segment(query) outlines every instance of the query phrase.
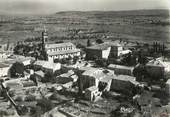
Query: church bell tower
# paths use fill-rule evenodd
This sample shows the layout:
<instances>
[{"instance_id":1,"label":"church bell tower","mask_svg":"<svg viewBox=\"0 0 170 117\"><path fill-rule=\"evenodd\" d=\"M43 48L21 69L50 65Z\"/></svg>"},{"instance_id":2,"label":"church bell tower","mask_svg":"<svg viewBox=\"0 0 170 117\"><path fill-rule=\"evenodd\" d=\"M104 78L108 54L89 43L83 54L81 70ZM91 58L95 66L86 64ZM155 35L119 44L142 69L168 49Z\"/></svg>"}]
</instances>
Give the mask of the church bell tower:
<instances>
[{"instance_id":1,"label":"church bell tower","mask_svg":"<svg viewBox=\"0 0 170 117\"><path fill-rule=\"evenodd\" d=\"M45 44L48 40L48 35L46 29L44 27L44 31L42 33L42 44Z\"/></svg>"}]
</instances>

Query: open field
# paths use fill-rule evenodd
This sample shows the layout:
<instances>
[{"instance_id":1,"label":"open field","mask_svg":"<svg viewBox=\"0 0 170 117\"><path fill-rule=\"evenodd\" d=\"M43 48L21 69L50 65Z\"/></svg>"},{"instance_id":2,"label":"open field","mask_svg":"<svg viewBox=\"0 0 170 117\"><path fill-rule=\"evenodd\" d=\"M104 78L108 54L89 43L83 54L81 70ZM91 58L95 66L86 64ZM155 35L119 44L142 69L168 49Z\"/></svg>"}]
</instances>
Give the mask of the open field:
<instances>
[{"instance_id":1,"label":"open field","mask_svg":"<svg viewBox=\"0 0 170 117\"><path fill-rule=\"evenodd\" d=\"M168 10L141 10L139 11L120 11L116 12L112 11L104 12L100 11L84 12L73 11L67 12L57 12L59 13L43 16L0 16L0 43L5 43L8 39L12 42L21 41L25 39L32 38L41 37L41 32L45 25L47 30L49 34L50 40L54 41L66 39L64 40L77 40L96 39L100 38L101 39L110 39L112 40L117 39L121 39L137 41L142 41L146 42L159 41L167 43L170 43L170 19Z\"/></svg>"}]
</instances>

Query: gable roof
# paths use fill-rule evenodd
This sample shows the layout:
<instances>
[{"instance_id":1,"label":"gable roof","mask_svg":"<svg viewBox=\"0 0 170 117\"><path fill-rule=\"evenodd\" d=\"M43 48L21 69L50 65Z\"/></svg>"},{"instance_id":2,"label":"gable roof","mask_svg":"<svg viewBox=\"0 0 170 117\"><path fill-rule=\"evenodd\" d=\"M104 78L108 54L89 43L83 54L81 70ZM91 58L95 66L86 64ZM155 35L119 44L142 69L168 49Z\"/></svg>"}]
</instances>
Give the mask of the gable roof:
<instances>
[{"instance_id":1,"label":"gable roof","mask_svg":"<svg viewBox=\"0 0 170 117\"><path fill-rule=\"evenodd\" d=\"M59 63L47 62L45 62L43 66L45 68L50 69L54 69L61 64Z\"/></svg>"},{"instance_id":2,"label":"gable roof","mask_svg":"<svg viewBox=\"0 0 170 117\"><path fill-rule=\"evenodd\" d=\"M36 71L35 74L40 76L43 77L45 76L45 73L44 72L40 70L41 71Z\"/></svg>"},{"instance_id":3,"label":"gable roof","mask_svg":"<svg viewBox=\"0 0 170 117\"><path fill-rule=\"evenodd\" d=\"M42 66L43 68L52 69L56 68L56 66L62 65L59 63L55 63L47 61L40 60L36 60L38 61L35 61L34 65Z\"/></svg>"},{"instance_id":4,"label":"gable roof","mask_svg":"<svg viewBox=\"0 0 170 117\"><path fill-rule=\"evenodd\" d=\"M118 80L131 82L132 84L137 85L140 83L138 82L137 82L135 77L127 75L114 75L116 76L112 79Z\"/></svg>"},{"instance_id":5,"label":"gable roof","mask_svg":"<svg viewBox=\"0 0 170 117\"><path fill-rule=\"evenodd\" d=\"M107 67L110 69L120 69L133 70L135 68L133 67L121 65L111 64Z\"/></svg>"},{"instance_id":6,"label":"gable roof","mask_svg":"<svg viewBox=\"0 0 170 117\"><path fill-rule=\"evenodd\" d=\"M70 42L65 42L67 43L58 43L50 44L46 44L45 47L47 49L52 48L56 48L70 46L76 46L74 44Z\"/></svg>"},{"instance_id":7,"label":"gable roof","mask_svg":"<svg viewBox=\"0 0 170 117\"><path fill-rule=\"evenodd\" d=\"M92 86L86 89L86 90L90 91L94 91L99 89L95 86Z\"/></svg>"},{"instance_id":8,"label":"gable roof","mask_svg":"<svg viewBox=\"0 0 170 117\"><path fill-rule=\"evenodd\" d=\"M153 60L149 61L146 65L147 66L154 66L157 67L155 66L160 67L164 67L164 65L158 60Z\"/></svg>"}]
</instances>

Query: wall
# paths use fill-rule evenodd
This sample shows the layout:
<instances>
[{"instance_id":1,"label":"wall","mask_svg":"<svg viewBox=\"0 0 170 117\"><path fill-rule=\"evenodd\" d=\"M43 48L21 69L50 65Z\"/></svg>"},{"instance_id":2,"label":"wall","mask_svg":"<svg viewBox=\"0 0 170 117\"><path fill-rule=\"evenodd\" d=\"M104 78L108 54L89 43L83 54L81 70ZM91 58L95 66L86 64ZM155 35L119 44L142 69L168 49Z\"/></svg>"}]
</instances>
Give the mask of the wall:
<instances>
[{"instance_id":1,"label":"wall","mask_svg":"<svg viewBox=\"0 0 170 117\"><path fill-rule=\"evenodd\" d=\"M81 90L85 90L85 89L90 87L91 86L96 86L96 79L92 77L88 76L83 76L83 74L80 78L80 82L81 86L83 89Z\"/></svg>"},{"instance_id":2,"label":"wall","mask_svg":"<svg viewBox=\"0 0 170 117\"><path fill-rule=\"evenodd\" d=\"M89 60L93 60L97 57L98 58L102 58L102 50L88 49L86 51L86 58Z\"/></svg>"},{"instance_id":3,"label":"wall","mask_svg":"<svg viewBox=\"0 0 170 117\"><path fill-rule=\"evenodd\" d=\"M54 62L55 59L59 59L68 58L70 55L73 59L74 56L80 56L80 52L75 52L77 53L72 53L64 55L59 55L49 56L48 54L48 61L53 62Z\"/></svg>"},{"instance_id":4,"label":"wall","mask_svg":"<svg viewBox=\"0 0 170 117\"><path fill-rule=\"evenodd\" d=\"M0 77L4 76L8 76L9 71L10 67L3 67L5 68L0 68Z\"/></svg>"},{"instance_id":5,"label":"wall","mask_svg":"<svg viewBox=\"0 0 170 117\"><path fill-rule=\"evenodd\" d=\"M118 91L119 91L126 94L130 94L134 87L134 86L131 82L127 81L117 80L119 79L113 79L112 82L111 86L111 90Z\"/></svg>"},{"instance_id":6,"label":"wall","mask_svg":"<svg viewBox=\"0 0 170 117\"><path fill-rule=\"evenodd\" d=\"M127 69L115 68L114 70L115 74L120 75L127 75L132 76L133 74L133 70L129 69Z\"/></svg>"},{"instance_id":7,"label":"wall","mask_svg":"<svg viewBox=\"0 0 170 117\"><path fill-rule=\"evenodd\" d=\"M88 88L85 92L85 98L91 101L95 101L97 97L98 97L102 94L98 91L98 89L91 91L88 90Z\"/></svg>"},{"instance_id":8,"label":"wall","mask_svg":"<svg viewBox=\"0 0 170 117\"><path fill-rule=\"evenodd\" d=\"M111 49L111 57L116 58L120 56L121 54L122 49L123 51L123 47L119 46L121 47L117 46L112 46Z\"/></svg>"},{"instance_id":9,"label":"wall","mask_svg":"<svg viewBox=\"0 0 170 117\"><path fill-rule=\"evenodd\" d=\"M102 58L107 59L108 59L108 58L110 54L111 48L110 46L107 50L103 50L102 53Z\"/></svg>"},{"instance_id":10,"label":"wall","mask_svg":"<svg viewBox=\"0 0 170 117\"><path fill-rule=\"evenodd\" d=\"M170 96L170 80L168 80L166 84L165 89L166 93Z\"/></svg>"},{"instance_id":11,"label":"wall","mask_svg":"<svg viewBox=\"0 0 170 117\"><path fill-rule=\"evenodd\" d=\"M153 78L157 79L164 78L164 68L163 67L155 66L147 66L146 64L146 69L150 76Z\"/></svg>"}]
</instances>

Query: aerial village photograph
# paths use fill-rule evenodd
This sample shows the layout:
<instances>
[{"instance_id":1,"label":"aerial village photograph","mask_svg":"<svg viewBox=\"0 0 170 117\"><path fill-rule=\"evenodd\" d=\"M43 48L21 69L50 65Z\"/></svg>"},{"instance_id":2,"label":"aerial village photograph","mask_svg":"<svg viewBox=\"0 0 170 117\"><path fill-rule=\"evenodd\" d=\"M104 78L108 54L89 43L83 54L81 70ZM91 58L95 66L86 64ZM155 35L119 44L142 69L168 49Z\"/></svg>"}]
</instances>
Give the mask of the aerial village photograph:
<instances>
[{"instance_id":1,"label":"aerial village photograph","mask_svg":"<svg viewBox=\"0 0 170 117\"><path fill-rule=\"evenodd\" d=\"M170 117L170 0L0 0L0 117Z\"/></svg>"}]
</instances>

